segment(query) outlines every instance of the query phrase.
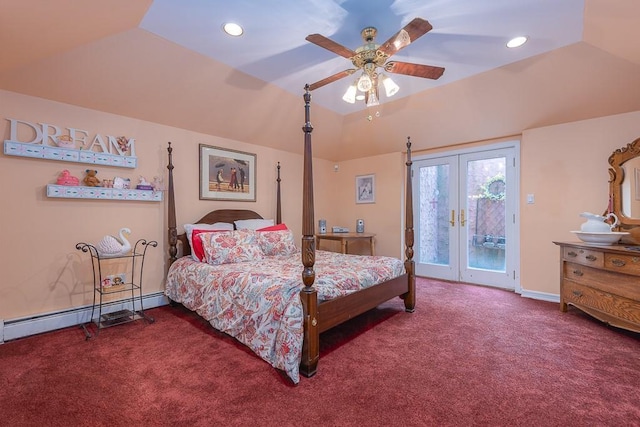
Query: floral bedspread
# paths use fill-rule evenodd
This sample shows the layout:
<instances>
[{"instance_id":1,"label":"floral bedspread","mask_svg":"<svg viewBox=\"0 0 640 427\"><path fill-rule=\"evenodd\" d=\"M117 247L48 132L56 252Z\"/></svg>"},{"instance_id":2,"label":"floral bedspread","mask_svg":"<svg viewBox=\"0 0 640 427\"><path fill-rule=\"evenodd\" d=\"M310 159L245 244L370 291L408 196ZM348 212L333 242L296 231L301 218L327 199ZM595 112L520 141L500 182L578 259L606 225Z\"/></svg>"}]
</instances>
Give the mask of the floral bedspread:
<instances>
[{"instance_id":1,"label":"floral bedspread","mask_svg":"<svg viewBox=\"0 0 640 427\"><path fill-rule=\"evenodd\" d=\"M182 257L173 263L168 273L165 294L171 299L196 312L218 330L233 336L274 367L285 371L294 383L298 383L303 341L303 310L299 292L303 287L301 254L297 253L284 257L268 257L257 261L218 265L214 266L194 261L190 256ZM388 280L404 273L403 261L392 257L347 255L325 251L316 251L314 270L316 275L314 286L317 290L319 301L335 298Z\"/></svg>"}]
</instances>

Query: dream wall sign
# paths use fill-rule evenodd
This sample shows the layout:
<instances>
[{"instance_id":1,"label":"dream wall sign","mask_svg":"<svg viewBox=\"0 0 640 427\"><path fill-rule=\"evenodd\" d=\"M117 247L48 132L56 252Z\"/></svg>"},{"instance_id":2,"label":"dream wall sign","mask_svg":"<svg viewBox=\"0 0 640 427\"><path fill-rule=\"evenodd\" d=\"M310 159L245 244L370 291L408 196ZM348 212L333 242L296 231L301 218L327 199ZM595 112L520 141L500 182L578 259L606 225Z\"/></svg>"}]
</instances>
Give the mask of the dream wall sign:
<instances>
[{"instance_id":1,"label":"dream wall sign","mask_svg":"<svg viewBox=\"0 0 640 427\"><path fill-rule=\"evenodd\" d=\"M33 123L17 119L7 118L10 124L10 138L4 141L4 154L24 157L112 166L132 168L137 168L137 158L135 154L135 139L122 136L91 134L85 130L74 128L62 128L55 125L44 123Z\"/></svg>"}]
</instances>

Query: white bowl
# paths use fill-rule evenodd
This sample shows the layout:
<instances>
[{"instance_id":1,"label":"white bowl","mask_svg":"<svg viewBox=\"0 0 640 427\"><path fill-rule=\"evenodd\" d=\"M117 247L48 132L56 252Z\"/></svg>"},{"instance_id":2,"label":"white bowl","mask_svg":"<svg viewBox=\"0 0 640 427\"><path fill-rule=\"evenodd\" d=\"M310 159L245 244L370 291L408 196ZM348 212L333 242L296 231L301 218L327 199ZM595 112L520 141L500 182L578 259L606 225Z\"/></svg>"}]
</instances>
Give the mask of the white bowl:
<instances>
[{"instance_id":1,"label":"white bowl","mask_svg":"<svg viewBox=\"0 0 640 427\"><path fill-rule=\"evenodd\" d=\"M617 243L621 237L626 236L630 234L629 232L593 232L573 231L571 232L576 234L578 238L584 242L599 245L611 245Z\"/></svg>"}]
</instances>

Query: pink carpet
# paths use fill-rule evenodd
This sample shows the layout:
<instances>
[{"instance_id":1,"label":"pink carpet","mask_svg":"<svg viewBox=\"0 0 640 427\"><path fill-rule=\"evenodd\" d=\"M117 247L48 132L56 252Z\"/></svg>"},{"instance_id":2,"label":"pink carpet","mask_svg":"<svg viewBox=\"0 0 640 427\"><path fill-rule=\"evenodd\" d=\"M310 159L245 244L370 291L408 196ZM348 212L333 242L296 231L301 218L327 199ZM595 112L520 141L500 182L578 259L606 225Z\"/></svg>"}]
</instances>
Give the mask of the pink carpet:
<instances>
[{"instance_id":1,"label":"pink carpet","mask_svg":"<svg viewBox=\"0 0 640 427\"><path fill-rule=\"evenodd\" d=\"M289 426L310 425L333 426L507 426L640 426L640 336L608 327L574 309L561 314L557 304L522 298L514 293L490 288L418 279L417 312L406 314L398 298L323 335L319 374L294 386L287 378L232 339L213 330L206 322L182 308L162 307L148 311L157 321L151 325L141 321L102 330L99 336L86 342L81 328L73 327L0 345L0 425L15 426L122 426L135 424L146 426Z\"/></svg>"}]
</instances>

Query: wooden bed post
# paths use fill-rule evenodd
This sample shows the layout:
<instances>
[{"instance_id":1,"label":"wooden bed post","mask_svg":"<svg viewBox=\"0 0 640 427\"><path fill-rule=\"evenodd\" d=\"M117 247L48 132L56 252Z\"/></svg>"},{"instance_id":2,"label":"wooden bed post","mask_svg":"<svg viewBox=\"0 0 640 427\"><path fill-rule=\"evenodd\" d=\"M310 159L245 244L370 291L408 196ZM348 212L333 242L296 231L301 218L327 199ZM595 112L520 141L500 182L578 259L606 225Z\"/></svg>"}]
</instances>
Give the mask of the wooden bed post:
<instances>
[{"instance_id":1,"label":"wooden bed post","mask_svg":"<svg viewBox=\"0 0 640 427\"><path fill-rule=\"evenodd\" d=\"M414 243L413 214L412 173L411 144L410 137L407 137L406 183L405 210L405 270L408 275L409 285L409 291L401 297L404 299L405 311L412 312L415 310L416 297L415 290L415 263L413 259L414 253L413 247Z\"/></svg>"},{"instance_id":2,"label":"wooden bed post","mask_svg":"<svg viewBox=\"0 0 640 427\"><path fill-rule=\"evenodd\" d=\"M169 170L168 177L168 232L169 254L169 266L177 259L177 239L176 216L174 190L173 171L174 167L172 163L172 151L171 142L168 142L168 162L167 169Z\"/></svg>"},{"instance_id":3,"label":"wooden bed post","mask_svg":"<svg viewBox=\"0 0 640 427\"><path fill-rule=\"evenodd\" d=\"M303 267L302 278L304 286L300 294L304 312L304 330L302 356L300 367L300 372L307 377L313 376L317 371L317 366L319 358L319 341L317 292L313 285L315 278L314 264L315 260L314 211L312 160L311 135L313 128L310 121L310 104L311 96L308 83L303 98L305 102L305 123L302 129L304 133L304 168L303 173L302 248L301 252Z\"/></svg>"},{"instance_id":4,"label":"wooden bed post","mask_svg":"<svg viewBox=\"0 0 640 427\"><path fill-rule=\"evenodd\" d=\"M276 202L277 205L276 210L276 224L281 224L282 222L281 207L281 187L280 168L281 170L280 162L278 162L277 165L277 178L276 183L277 181Z\"/></svg>"}]
</instances>

